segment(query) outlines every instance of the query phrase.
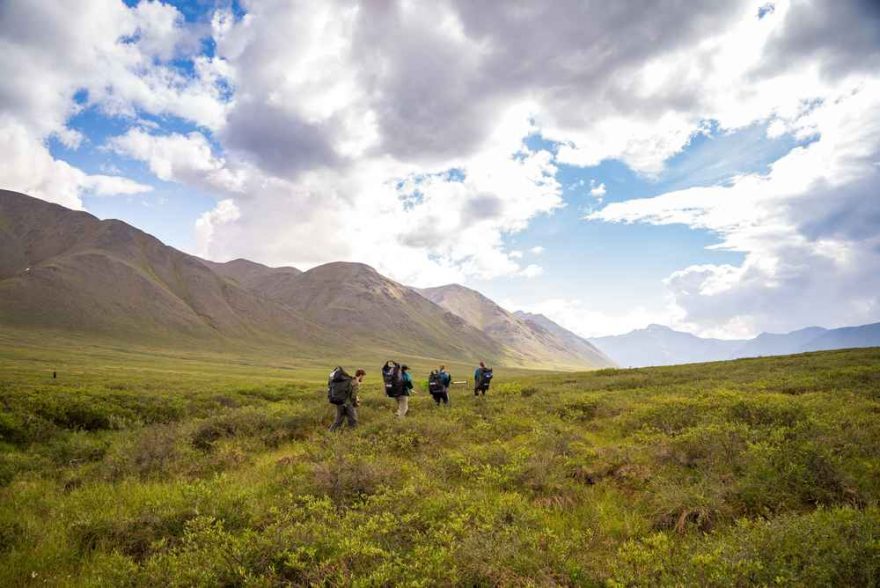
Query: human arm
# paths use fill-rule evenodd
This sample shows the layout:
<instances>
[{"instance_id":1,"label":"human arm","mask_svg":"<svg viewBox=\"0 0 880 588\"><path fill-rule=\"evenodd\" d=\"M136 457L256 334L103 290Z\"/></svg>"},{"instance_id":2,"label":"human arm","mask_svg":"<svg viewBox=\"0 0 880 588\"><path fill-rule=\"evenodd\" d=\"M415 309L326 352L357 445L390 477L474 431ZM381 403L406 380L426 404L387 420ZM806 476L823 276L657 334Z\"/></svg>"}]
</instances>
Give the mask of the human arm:
<instances>
[{"instance_id":1,"label":"human arm","mask_svg":"<svg viewBox=\"0 0 880 588\"><path fill-rule=\"evenodd\" d=\"M359 395L360 381L356 378L352 378L351 389L348 401L349 401L352 406L359 406Z\"/></svg>"}]
</instances>

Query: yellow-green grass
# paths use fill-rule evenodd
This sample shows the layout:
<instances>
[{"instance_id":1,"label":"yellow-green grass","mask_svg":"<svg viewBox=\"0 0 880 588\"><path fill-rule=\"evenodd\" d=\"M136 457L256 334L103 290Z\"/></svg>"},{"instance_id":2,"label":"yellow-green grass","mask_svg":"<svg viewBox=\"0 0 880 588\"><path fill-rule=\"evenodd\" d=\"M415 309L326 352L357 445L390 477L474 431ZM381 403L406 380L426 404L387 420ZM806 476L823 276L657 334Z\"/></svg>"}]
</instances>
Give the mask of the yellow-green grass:
<instances>
[{"instance_id":1,"label":"yellow-green grass","mask_svg":"<svg viewBox=\"0 0 880 588\"><path fill-rule=\"evenodd\" d=\"M41 337L0 342L0 585L428 585L876 585L880 575L880 350L855 350L664 368L555 374L501 371L487 398L476 399L464 390L454 390L451 408L436 407L422 389L412 398L410 417L394 418L394 401L383 397L374 364L363 391L358 430L327 433L333 413L322 384L335 359L306 361L269 355L115 347L107 342L52 340ZM412 362L420 374L433 364ZM452 366L464 376L473 366Z\"/></svg>"}]
</instances>

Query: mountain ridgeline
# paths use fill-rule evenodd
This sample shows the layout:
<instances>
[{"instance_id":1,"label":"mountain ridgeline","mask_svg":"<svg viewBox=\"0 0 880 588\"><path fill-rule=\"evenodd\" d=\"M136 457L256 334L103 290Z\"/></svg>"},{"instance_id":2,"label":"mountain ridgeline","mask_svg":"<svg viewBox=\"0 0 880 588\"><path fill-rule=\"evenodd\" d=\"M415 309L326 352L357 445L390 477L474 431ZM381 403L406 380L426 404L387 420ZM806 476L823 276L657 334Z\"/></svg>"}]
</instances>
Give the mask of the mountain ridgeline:
<instances>
[{"instance_id":1,"label":"mountain ridgeline","mask_svg":"<svg viewBox=\"0 0 880 588\"><path fill-rule=\"evenodd\" d=\"M609 367L615 364L591 343L564 329L542 315L532 315L524 313L510 313L485 296L474 290L458 285L449 285L418 290L421 294L496 340L505 342L510 352L516 354L519 363L525 365L555 365L565 367L576 367L586 361L593 367Z\"/></svg>"},{"instance_id":2,"label":"mountain ridgeline","mask_svg":"<svg viewBox=\"0 0 880 588\"><path fill-rule=\"evenodd\" d=\"M0 190L0 327L68 332L122 341L165 344L177 347L230 347L264 348L311 357L375 357L390 353L442 360L476 361L485 360L502 365L541 368L591 369L612 365L611 361L586 341L552 323L546 324L512 315L478 293L456 285L422 292L390 280L364 264L339 262L322 265L304 272L292 267L273 268L243 259L218 264L184 253L121 221L104 220L15 192ZM476 306L446 304L436 299L443 288L462 295L462 300L476 301Z\"/></svg>"},{"instance_id":3,"label":"mountain ridgeline","mask_svg":"<svg viewBox=\"0 0 880 588\"><path fill-rule=\"evenodd\" d=\"M605 352L621 367L656 366L727 360L740 358L782 355L837 349L873 347L880 346L880 323L859 326L831 329L811 327L783 334L763 333L752 339L728 340L702 338L689 333L676 331L666 326L653 325L621 335L595 338L589 340Z\"/></svg>"}]
</instances>

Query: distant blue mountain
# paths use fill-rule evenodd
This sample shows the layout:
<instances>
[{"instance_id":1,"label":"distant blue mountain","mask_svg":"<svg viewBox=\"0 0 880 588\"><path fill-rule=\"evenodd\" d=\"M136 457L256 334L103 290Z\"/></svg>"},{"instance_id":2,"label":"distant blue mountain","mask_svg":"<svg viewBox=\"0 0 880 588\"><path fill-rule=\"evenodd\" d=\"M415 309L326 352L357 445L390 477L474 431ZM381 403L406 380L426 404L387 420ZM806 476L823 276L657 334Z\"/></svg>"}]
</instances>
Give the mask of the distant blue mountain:
<instances>
[{"instance_id":1,"label":"distant blue mountain","mask_svg":"<svg viewBox=\"0 0 880 588\"><path fill-rule=\"evenodd\" d=\"M850 348L880 346L880 323L828 330L802 347L800 351L811 351Z\"/></svg>"},{"instance_id":2,"label":"distant blue mountain","mask_svg":"<svg viewBox=\"0 0 880 588\"><path fill-rule=\"evenodd\" d=\"M669 365L733 359L738 358L793 354L811 351L880 346L880 323L835 329L811 327L783 334L764 333L752 339L742 340L724 340L703 338L660 325L652 325L623 335L592 338L591 342L619 365L634 367L657 365Z\"/></svg>"}]
</instances>

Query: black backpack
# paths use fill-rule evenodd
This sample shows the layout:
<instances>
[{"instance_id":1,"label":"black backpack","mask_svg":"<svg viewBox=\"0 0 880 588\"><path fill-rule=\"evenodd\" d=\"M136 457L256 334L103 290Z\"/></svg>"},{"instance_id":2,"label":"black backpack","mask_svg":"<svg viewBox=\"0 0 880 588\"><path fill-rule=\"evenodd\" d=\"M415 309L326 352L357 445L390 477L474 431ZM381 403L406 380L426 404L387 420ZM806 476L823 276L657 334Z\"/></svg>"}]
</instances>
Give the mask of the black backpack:
<instances>
[{"instance_id":1,"label":"black backpack","mask_svg":"<svg viewBox=\"0 0 880 588\"><path fill-rule=\"evenodd\" d=\"M488 390L493 376L492 368L483 368L481 373L479 385L482 390Z\"/></svg>"},{"instance_id":2,"label":"black backpack","mask_svg":"<svg viewBox=\"0 0 880 588\"><path fill-rule=\"evenodd\" d=\"M428 384L429 392L432 394L438 394L443 392L444 386L441 376L437 371L432 371L429 375Z\"/></svg>"},{"instance_id":3,"label":"black backpack","mask_svg":"<svg viewBox=\"0 0 880 588\"><path fill-rule=\"evenodd\" d=\"M352 389L352 377L346 373L342 367L336 367L330 374L328 381L328 400L331 404L342 405L349 399Z\"/></svg>"},{"instance_id":4,"label":"black backpack","mask_svg":"<svg viewBox=\"0 0 880 588\"><path fill-rule=\"evenodd\" d=\"M397 397L401 395L403 390L403 380L400 364L389 359L381 369L386 395L389 397Z\"/></svg>"}]
</instances>

